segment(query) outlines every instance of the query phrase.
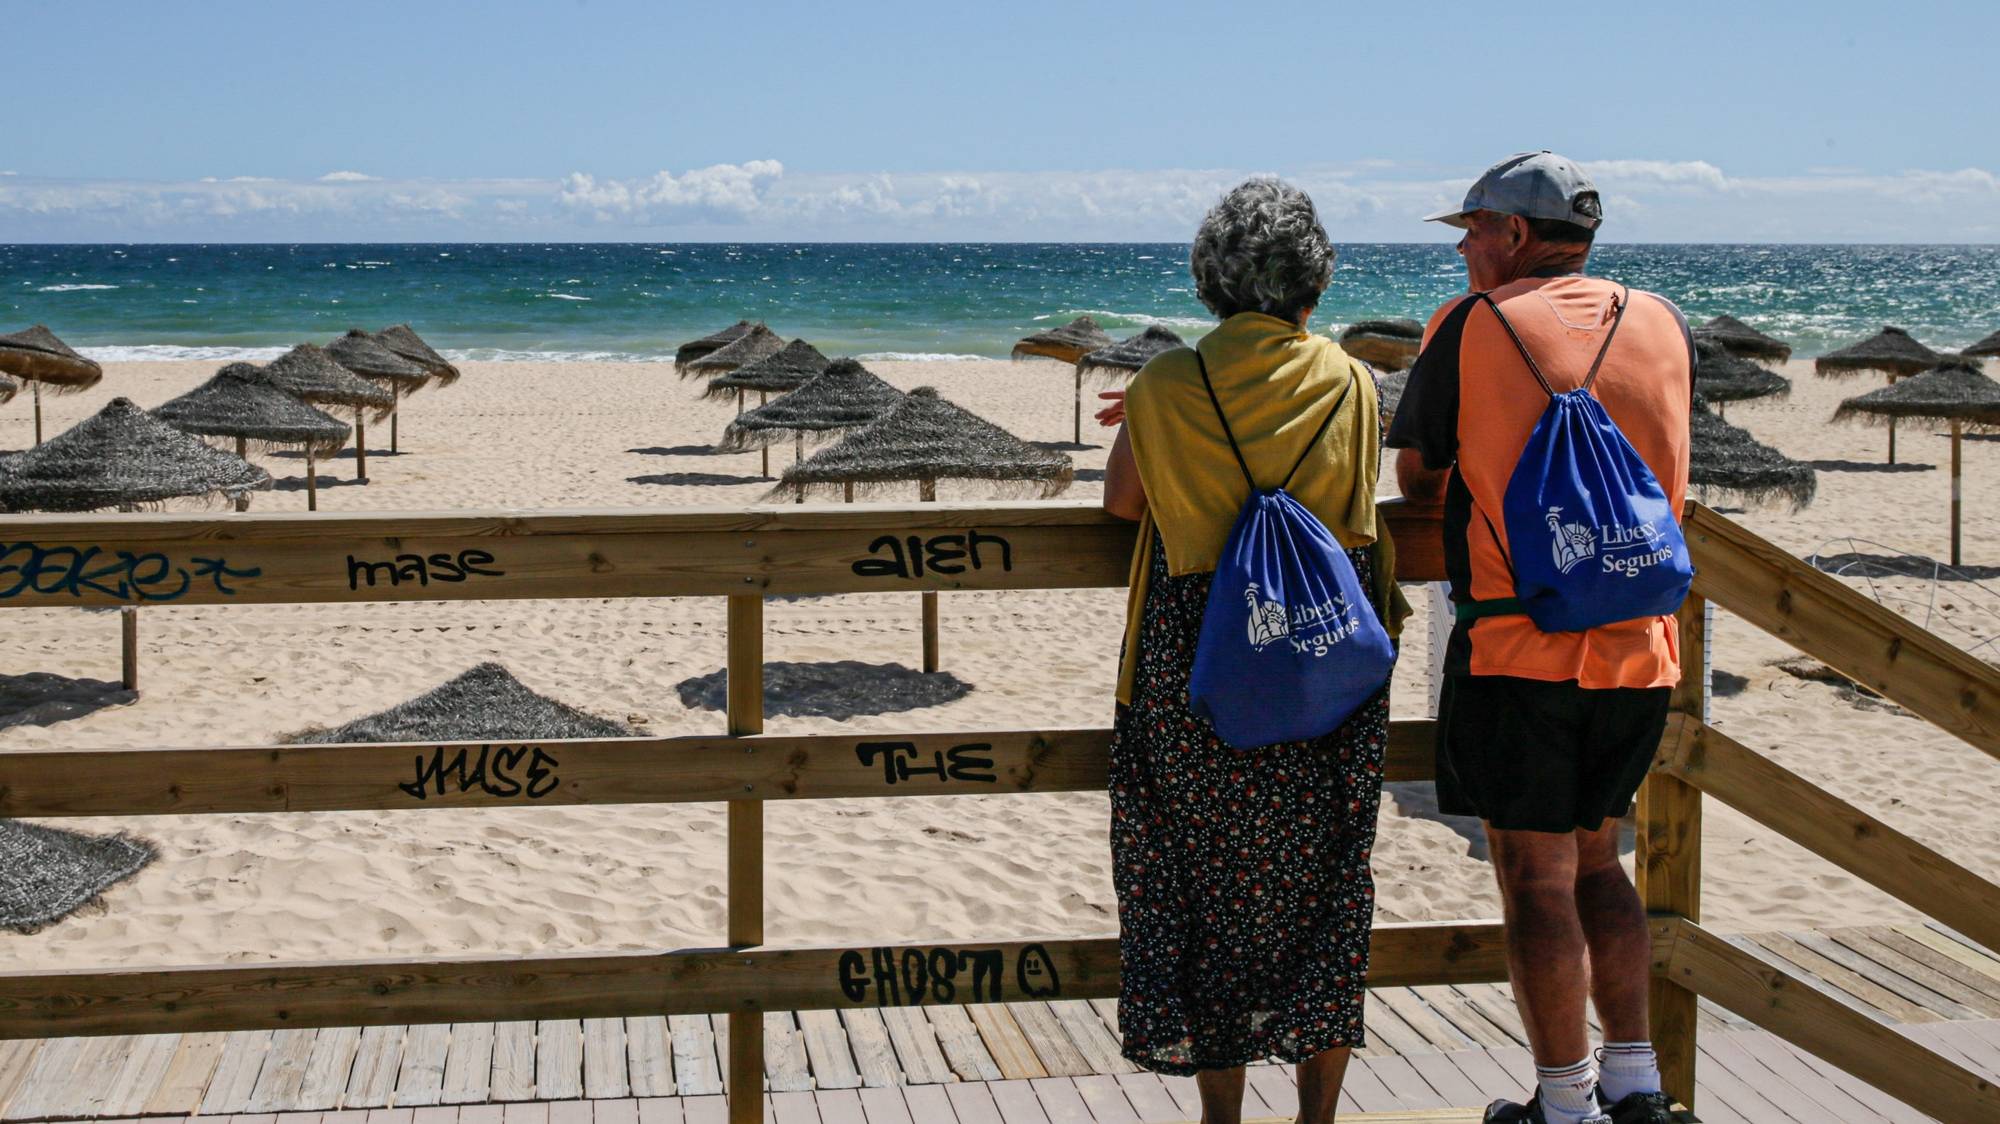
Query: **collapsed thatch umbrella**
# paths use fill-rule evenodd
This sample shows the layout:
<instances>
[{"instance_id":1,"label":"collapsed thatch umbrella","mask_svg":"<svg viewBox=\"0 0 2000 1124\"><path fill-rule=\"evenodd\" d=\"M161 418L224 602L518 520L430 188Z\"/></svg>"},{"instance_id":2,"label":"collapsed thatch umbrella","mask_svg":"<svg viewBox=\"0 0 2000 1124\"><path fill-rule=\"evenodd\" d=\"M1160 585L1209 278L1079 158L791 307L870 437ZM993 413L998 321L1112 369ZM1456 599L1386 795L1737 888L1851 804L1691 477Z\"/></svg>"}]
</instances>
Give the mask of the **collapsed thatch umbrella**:
<instances>
[{"instance_id":1,"label":"collapsed thatch umbrella","mask_svg":"<svg viewBox=\"0 0 2000 1124\"><path fill-rule=\"evenodd\" d=\"M1961 455L1962 432L1967 428L1989 431L2000 428L2000 385L1980 371L1976 361L1960 359L1945 362L1926 372L1843 402L1834 415L1835 421L1864 416L1889 423L1898 418L1950 423L1951 431L1951 565L1961 565L1962 460Z\"/></svg>"},{"instance_id":2,"label":"collapsed thatch umbrella","mask_svg":"<svg viewBox=\"0 0 2000 1124\"><path fill-rule=\"evenodd\" d=\"M1838 376L1866 372L1886 373L1892 385L1898 378L1918 374L1938 364L1943 357L1917 341L1901 328L1886 326L1876 335L1819 357L1815 361L1816 374ZM1894 464L1896 456L1896 431L1893 417L1888 424L1888 463Z\"/></svg>"},{"instance_id":3,"label":"collapsed thatch umbrella","mask_svg":"<svg viewBox=\"0 0 2000 1124\"><path fill-rule=\"evenodd\" d=\"M1713 340L1698 337L1696 341L1697 363L1694 375L1696 388L1708 402L1719 405L1729 402L1788 396L1792 387L1788 380L1749 360L1735 355Z\"/></svg>"},{"instance_id":4,"label":"collapsed thatch umbrella","mask_svg":"<svg viewBox=\"0 0 2000 1124\"><path fill-rule=\"evenodd\" d=\"M765 447L787 436L795 440L814 439L864 427L883 417L906 397L850 357L832 361L823 372L802 386L762 406L743 412L730 424L717 448L724 452L742 452Z\"/></svg>"},{"instance_id":5,"label":"collapsed thatch umbrella","mask_svg":"<svg viewBox=\"0 0 2000 1124\"><path fill-rule=\"evenodd\" d=\"M78 354L44 326L38 324L14 333L0 336L0 373L33 382L35 443L39 445L43 439L41 404L41 387L46 383L56 395L77 392L93 387L101 379L104 372L99 364Z\"/></svg>"},{"instance_id":6,"label":"collapsed thatch umbrella","mask_svg":"<svg viewBox=\"0 0 2000 1124\"><path fill-rule=\"evenodd\" d=\"M746 319L713 334L682 344L677 348L675 358L675 369L677 373L684 372L687 365L737 341L752 330L754 324Z\"/></svg>"},{"instance_id":7,"label":"collapsed thatch umbrella","mask_svg":"<svg viewBox=\"0 0 2000 1124\"><path fill-rule=\"evenodd\" d=\"M777 354L785 348L787 342L760 322L753 325L740 337L720 348L677 367L684 377L699 377L710 378L730 373L742 367Z\"/></svg>"},{"instance_id":8,"label":"collapsed thatch umbrella","mask_svg":"<svg viewBox=\"0 0 2000 1124\"><path fill-rule=\"evenodd\" d=\"M236 440L236 456L247 458L250 441L265 446L300 446L306 457L308 510L316 510L316 459L336 452L350 435L351 427L280 388L259 368L249 363L233 363L222 368L207 383L152 410L154 416L183 432L199 436L231 437ZM237 497L239 511L247 507L247 497Z\"/></svg>"},{"instance_id":9,"label":"collapsed thatch umbrella","mask_svg":"<svg viewBox=\"0 0 2000 1124\"><path fill-rule=\"evenodd\" d=\"M1729 354L1748 359L1781 362L1788 360L1792 352L1790 344L1761 332L1733 316L1723 314L1716 317L1693 330L1697 340L1706 339L1714 342Z\"/></svg>"},{"instance_id":10,"label":"collapsed thatch umbrella","mask_svg":"<svg viewBox=\"0 0 2000 1124\"><path fill-rule=\"evenodd\" d=\"M372 335L360 329L351 330L327 344L326 351L337 363L362 377L388 385L395 401L389 415L391 430L390 453L399 452L398 430L401 397L421 389L431 376L426 366L403 357Z\"/></svg>"},{"instance_id":11,"label":"collapsed thatch umbrella","mask_svg":"<svg viewBox=\"0 0 2000 1124\"><path fill-rule=\"evenodd\" d=\"M1087 314L1064 325L1028 335L1016 342L1011 353L1011 358L1017 360L1036 357L1053 359L1074 365L1091 352L1113 345L1115 341Z\"/></svg>"},{"instance_id":12,"label":"collapsed thatch umbrella","mask_svg":"<svg viewBox=\"0 0 2000 1124\"><path fill-rule=\"evenodd\" d=\"M317 405L349 407L355 411L354 432L358 481L366 482L366 435L364 409L373 411L378 422L394 410L397 400L392 392L354 374L339 364L323 349L311 344L301 344L264 366L264 373L274 384L309 403Z\"/></svg>"},{"instance_id":13,"label":"collapsed thatch umbrella","mask_svg":"<svg viewBox=\"0 0 2000 1124\"><path fill-rule=\"evenodd\" d=\"M497 662L485 662L406 702L331 729L312 731L292 739L304 744L481 741L516 744L534 740L632 737L632 730L620 723L599 717L531 691Z\"/></svg>"},{"instance_id":14,"label":"collapsed thatch umbrella","mask_svg":"<svg viewBox=\"0 0 2000 1124\"><path fill-rule=\"evenodd\" d=\"M2000 356L2000 331L1996 331L1988 336L1963 349L1962 355L1975 358L1983 358Z\"/></svg>"},{"instance_id":15,"label":"collapsed thatch umbrella","mask_svg":"<svg viewBox=\"0 0 2000 1124\"><path fill-rule=\"evenodd\" d=\"M974 479L1029 486L1046 498L1067 488L1074 478L1070 457L1028 444L999 427L939 397L933 387L916 388L877 422L854 432L787 470L775 492L789 492L802 501L807 492L824 487L876 486L913 481L919 485L919 501L935 501L938 479ZM938 606L935 592L923 594L923 671L938 671Z\"/></svg>"},{"instance_id":16,"label":"collapsed thatch umbrella","mask_svg":"<svg viewBox=\"0 0 2000 1124\"><path fill-rule=\"evenodd\" d=\"M743 412L747 391L758 392L761 405L767 404L771 393L787 393L798 388L825 370L830 360L804 339L796 339L775 354L744 365L733 371L711 379L703 397L714 399L736 398L739 415ZM765 477L770 476L768 444L762 448L762 470ZM795 460L802 456L803 437L799 437Z\"/></svg>"},{"instance_id":17,"label":"collapsed thatch umbrella","mask_svg":"<svg viewBox=\"0 0 2000 1124\"><path fill-rule=\"evenodd\" d=\"M1074 443L1081 445L1082 390L1084 379L1096 373L1107 374L1115 378L1121 378L1136 372L1155 356L1163 352L1188 346L1181 337L1166 327L1155 325L1125 340L1091 352L1077 362L1076 369Z\"/></svg>"},{"instance_id":18,"label":"collapsed thatch umbrella","mask_svg":"<svg viewBox=\"0 0 2000 1124\"><path fill-rule=\"evenodd\" d=\"M0 929L28 933L57 921L87 904L114 884L134 874L154 858L154 849L144 842L122 835L92 835L10 819L0 819Z\"/></svg>"},{"instance_id":19,"label":"collapsed thatch umbrella","mask_svg":"<svg viewBox=\"0 0 2000 1124\"><path fill-rule=\"evenodd\" d=\"M1425 325L1412 319L1393 318L1356 321L1342 332L1338 340L1342 349L1355 358L1388 371L1404 370L1413 365L1421 345Z\"/></svg>"},{"instance_id":20,"label":"collapsed thatch umbrella","mask_svg":"<svg viewBox=\"0 0 2000 1124\"><path fill-rule=\"evenodd\" d=\"M441 388L450 386L457 381L461 373L457 367L432 348L406 323L389 326L375 333L376 340L400 357L424 368L431 381Z\"/></svg>"},{"instance_id":21,"label":"collapsed thatch umbrella","mask_svg":"<svg viewBox=\"0 0 2000 1124\"><path fill-rule=\"evenodd\" d=\"M1691 417L1690 484L1703 497L1722 492L1759 502L1780 496L1790 501L1795 511L1810 503L1816 492L1816 475L1811 466L1793 460L1715 415L1697 392Z\"/></svg>"},{"instance_id":22,"label":"collapsed thatch umbrella","mask_svg":"<svg viewBox=\"0 0 2000 1124\"><path fill-rule=\"evenodd\" d=\"M0 459L0 511L78 512L113 507L127 510L176 498L219 494L232 499L250 491L270 488L272 478L262 469L228 453L213 448L151 416L122 396L94 415L35 448ZM137 690L136 658L137 638L136 609L127 605L120 614L124 635L124 686Z\"/></svg>"}]
</instances>

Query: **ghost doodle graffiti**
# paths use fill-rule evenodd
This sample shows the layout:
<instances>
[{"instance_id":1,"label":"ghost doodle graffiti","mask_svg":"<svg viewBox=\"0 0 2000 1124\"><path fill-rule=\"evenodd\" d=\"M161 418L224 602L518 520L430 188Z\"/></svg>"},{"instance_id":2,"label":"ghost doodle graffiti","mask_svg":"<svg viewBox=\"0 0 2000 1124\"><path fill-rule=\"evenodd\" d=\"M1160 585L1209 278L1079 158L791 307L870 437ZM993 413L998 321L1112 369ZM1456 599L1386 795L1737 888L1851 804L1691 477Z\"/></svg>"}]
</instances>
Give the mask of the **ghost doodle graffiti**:
<instances>
[{"instance_id":1,"label":"ghost doodle graffiti","mask_svg":"<svg viewBox=\"0 0 2000 1124\"><path fill-rule=\"evenodd\" d=\"M1004 949L914 948L878 948L844 951L838 959L839 985L850 1002L887 1007L935 1004L1004 1002L1010 999L1059 998L1062 986L1053 959L1042 944L1022 946L1013 963L1013 994L1007 993L1007 957Z\"/></svg>"}]
</instances>

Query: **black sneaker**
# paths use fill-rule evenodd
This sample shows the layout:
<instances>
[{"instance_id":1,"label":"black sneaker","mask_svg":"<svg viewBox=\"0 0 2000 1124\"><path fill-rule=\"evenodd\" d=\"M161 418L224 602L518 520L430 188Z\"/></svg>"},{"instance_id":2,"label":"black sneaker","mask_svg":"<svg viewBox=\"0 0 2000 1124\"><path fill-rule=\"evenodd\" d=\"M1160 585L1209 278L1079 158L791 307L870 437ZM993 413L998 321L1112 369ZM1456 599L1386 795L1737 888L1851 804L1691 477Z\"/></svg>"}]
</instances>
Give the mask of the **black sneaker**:
<instances>
[{"instance_id":1,"label":"black sneaker","mask_svg":"<svg viewBox=\"0 0 2000 1124\"><path fill-rule=\"evenodd\" d=\"M1614 1124L1673 1124L1672 1098L1663 1092L1637 1092L1629 1094L1615 1103L1610 1103L1600 1087L1597 1093L1598 1103Z\"/></svg>"},{"instance_id":2,"label":"black sneaker","mask_svg":"<svg viewBox=\"0 0 2000 1124\"><path fill-rule=\"evenodd\" d=\"M1488 1105L1482 1118L1482 1124L1548 1124L1536 1092L1525 1105L1505 1100L1497 1100ZM1585 1118L1586 1124L1614 1119L1598 1113ZM1640 1121L1649 1121L1647 1117L1634 1117ZM1622 1120L1616 1124L1625 1124Z\"/></svg>"}]
</instances>

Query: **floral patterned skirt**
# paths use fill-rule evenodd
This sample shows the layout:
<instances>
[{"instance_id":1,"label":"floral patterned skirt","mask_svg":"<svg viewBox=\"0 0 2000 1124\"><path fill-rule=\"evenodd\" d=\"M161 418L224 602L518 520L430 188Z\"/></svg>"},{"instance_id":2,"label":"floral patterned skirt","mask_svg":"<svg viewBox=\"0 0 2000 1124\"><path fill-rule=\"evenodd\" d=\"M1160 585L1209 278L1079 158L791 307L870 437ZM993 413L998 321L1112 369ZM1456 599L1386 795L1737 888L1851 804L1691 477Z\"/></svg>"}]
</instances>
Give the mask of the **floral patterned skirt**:
<instances>
[{"instance_id":1,"label":"floral patterned skirt","mask_svg":"<svg viewBox=\"0 0 2000 1124\"><path fill-rule=\"evenodd\" d=\"M1387 688L1329 737L1244 750L1232 749L1188 709L1188 684L1212 574L1168 576L1163 543L1154 537L1132 703L1118 710L1110 752L1111 840L1119 912L1122 985L1118 1011L1125 1057L1153 1071L1185 1075L1271 1057L1298 1063L1332 1047L1364 1044L1363 1011L1374 896L1370 867L1387 737ZM1365 589L1370 585L1371 555L1349 551Z\"/></svg>"}]
</instances>

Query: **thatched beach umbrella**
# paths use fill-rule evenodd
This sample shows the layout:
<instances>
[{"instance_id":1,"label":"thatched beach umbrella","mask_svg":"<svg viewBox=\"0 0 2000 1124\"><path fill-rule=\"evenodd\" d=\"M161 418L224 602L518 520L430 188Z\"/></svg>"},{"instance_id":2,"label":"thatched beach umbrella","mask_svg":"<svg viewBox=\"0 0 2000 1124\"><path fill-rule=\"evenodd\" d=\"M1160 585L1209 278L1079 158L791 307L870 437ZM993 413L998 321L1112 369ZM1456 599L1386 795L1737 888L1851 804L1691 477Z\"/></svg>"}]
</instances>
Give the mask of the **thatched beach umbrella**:
<instances>
[{"instance_id":1,"label":"thatched beach umbrella","mask_svg":"<svg viewBox=\"0 0 2000 1124\"><path fill-rule=\"evenodd\" d=\"M399 452L398 441L400 398L421 389L431 376L425 366L402 357L372 335L360 329L352 329L326 346L327 354L343 367L367 379L388 385L395 400L389 415L391 430L391 453Z\"/></svg>"},{"instance_id":2,"label":"thatched beach umbrella","mask_svg":"<svg viewBox=\"0 0 2000 1124\"><path fill-rule=\"evenodd\" d=\"M675 369L678 374L684 372L687 365L695 360L702 358L738 340L751 331L754 325L746 319L715 333L680 345L676 350Z\"/></svg>"},{"instance_id":3,"label":"thatched beach umbrella","mask_svg":"<svg viewBox=\"0 0 2000 1124\"><path fill-rule=\"evenodd\" d=\"M1188 346L1180 336L1166 327L1155 325L1125 340L1091 352L1076 363L1075 443L1081 445L1082 386L1085 378L1094 375L1107 375L1113 378L1122 379L1139 370L1151 359L1162 352Z\"/></svg>"},{"instance_id":4,"label":"thatched beach umbrella","mask_svg":"<svg viewBox=\"0 0 2000 1124\"><path fill-rule=\"evenodd\" d=\"M308 510L316 510L316 458L333 454L347 441L352 427L278 387L260 368L246 362L226 365L205 384L152 410L154 416L186 434L235 438L237 456L247 458L251 441L267 447L300 447L306 456ZM247 508L247 496L237 497L238 511Z\"/></svg>"},{"instance_id":5,"label":"thatched beach umbrella","mask_svg":"<svg viewBox=\"0 0 2000 1124\"><path fill-rule=\"evenodd\" d=\"M45 327L38 324L14 333L0 336L0 373L33 382L35 444L40 445L43 439L41 404L42 385L47 384L55 394L75 393L90 388L102 379L103 371L99 364L78 354Z\"/></svg>"},{"instance_id":6,"label":"thatched beach umbrella","mask_svg":"<svg viewBox=\"0 0 2000 1124\"><path fill-rule=\"evenodd\" d=\"M1843 402L1834 415L1836 421L1861 416L1892 422L1898 418L1947 423L1951 430L1951 565L1961 565L1962 462L1961 457L1962 432L1967 428L1989 431L2000 428L2000 384L1983 374L1974 360L1950 360L1924 373Z\"/></svg>"},{"instance_id":7,"label":"thatched beach umbrella","mask_svg":"<svg viewBox=\"0 0 2000 1124\"><path fill-rule=\"evenodd\" d=\"M1839 376L1867 372L1885 373L1892 385L1898 378L1918 374L1938 364L1943 357L1917 341L1901 328L1886 326L1876 335L1819 357L1815 361L1815 372L1820 375ZM1888 424L1888 463L1894 464L1896 455L1896 430L1893 417Z\"/></svg>"},{"instance_id":8,"label":"thatched beach umbrella","mask_svg":"<svg viewBox=\"0 0 2000 1124\"><path fill-rule=\"evenodd\" d=\"M1729 352L1721 344L1706 338L1696 338L1697 363L1694 375L1696 388L1709 403L1719 406L1728 402L1788 396L1792 387L1788 380L1753 362Z\"/></svg>"},{"instance_id":9,"label":"thatched beach umbrella","mask_svg":"<svg viewBox=\"0 0 2000 1124\"><path fill-rule=\"evenodd\" d=\"M934 388L922 387L911 392L880 420L845 437L787 470L776 490L803 499L808 492L821 488L918 483L919 501L935 501L938 479L976 479L1029 488L1046 498L1067 489L1074 476L1070 457L1028 444L1007 431L938 396ZM923 670L938 671L938 610L936 593L923 594Z\"/></svg>"},{"instance_id":10,"label":"thatched beach umbrella","mask_svg":"<svg viewBox=\"0 0 2000 1124\"><path fill-rule=\"evenodd\" d=\"M1781 497L1790 501L1795 511L1810 503L1816 492L1816 475L1811 466L1793 460L1715 415L1697 392L1691 419L1690 484L1704 499L1720 492L1759 502Z\"/></svg>"},{"instance_id":11,"label":"thatched beach umbrella","mask_svg":"<svg viewBox=\"0 0 2000 1124\"><path fill-rule=\"evenodd\" d=\"M1016 342L1011 353L1011 359L1048 358L1074 365L1091 352L1113 345L1115 341L1087 314L1064 325L1028 335Z\"/></svg>"},{"instance_id":12,"label":"thatched beach umbrella","mask_svg":"<svg viewBox=\"0 0 2000 1124\"><path fill-rule=\"evenodd\" d=\"M711 378L730 373L742 367L777 354L785 348L787 342L760 322L752 325L741 337L726 345L676 368L685 377Z\"/></svg>"},{"instance_id":13,"label":"thatched beach umbrella","mask_svg":"<svg viewBox=\"0 0 2000 1124\"><path fill-rule=\"evenodd\" d=\"M144 842L122 835L93 835L10 819L0 819L0 930L31 932L58 921L89 903L110 886L134 874L153 859L155 850Z\"/></svg>"},{"instance_id":14,"label":"thatched beach umbrella","mask_svg":"<svg viewBox=\"0 0 2000 1124\"><path fill-rule=\"evenodd\" d=\"M293 741L306 744L479 741L514 744L549 739L585 739L630 737L634 733L621 723L593 715L530 690L497 662L485 662L406 702L333 728L299 735Z\"/></svg>"},{"instance_id":15,"label":"thatched beach umbrella","mask_svg":"<svg viewBox=\"0 0 2000 1124\"><path fill-rule=\"evenodd\" d=\"M1341 332L1339 344L1349 355L1387 371L1404 370L1413 365L1421 345L1424 329L1424 324L1411 319L1394 318L1357 321Z\"/></svg>"},{"instance_id":16,"label":"thatched beach umbrella","mask_svg":"<svg viewBox=\"0 0 2000 1124\"><path fill-rule=\"evenodd\" d=\"M366 482L366 437L364 409L373 411L378 422L395 408L397 400L391 391L357 376L333 360L325 350L310 344L301 344L263 367L267 378L280 388L314 405L350 407L355 411L354 432L358 481Z\"/></svg>"},{"instance_id":17,"label":"thatched beach umbrella","mask_svg":"<svg viewBox=\"0 0 2000 1124\"><path fill-rule=\"evenodd\" d=\"M424 368L431 381L441 388L450 386L457 381L461 373L457 367L432 348L406 323L389 326L375 333L376 340L400 357Z\"/></svg>"},{"instance_id":18,"label":"thatched beach umbrella","mask_svg":"<svg viewBox=\"0 0 2000 1124\"><path fill-rule=\"evenodd\" d=\"M735 397L739 414L743 411L747 392L758 392L761 405L767 404L771 393L787 393L800 387L825 370L830 360L804 339L796 339L775 354L742 366L731 372L711 379L703 397L721 400ZM769 477L769 453L766 445L763 450L763 475ZM803 437L799 437L795 460L802 456Z\"/></svg>"},{"instance_id":19,"label":"thatched beach umbrella","mask_svg":"<svg viewBox=\"0 0 2000 1124\"><path fill-rule=\"evenodd\" d=\"M1776 362L1783 362L1789 359L1793 349L1790 344L1761 332L1736 318L1725 314L1717 316L1693 330L1697 340L1706 339L1719 345L1730 354L1746 359Z\"/></svg>"},{"instance_id":20,"label":"thatched beach umbrella","mask_svg":"<svg viewBox=\"0 0 2000 1124\"><path fill-rule=\"evenodd\" d=\"M1996 331L1962 350L1961 355L1976 358L1986 358L2000 356L2000 331Z\"/></svg>"},{"instance_id":21,"label":"thatched beach umbrella","mask_svg":"<svg viewBox=\"0 0 2000 1124\"><path fill-rule=\"evenodd\" d=\"M217 450L147 414L128 399L120 396L93 416L35 448L0 459L0 512L77 512L108 508L130 509L171 499L219 494L229 498L272 486L267 472L224 451ZM127 605L120 614L124 632L124 685L136 691L136 609Z\"/></svg>"},{"instance_id":22,"label":"thatched beach umbrella","mask_svg":"<svg viewBox=\"0 0 2000 1124\"><path fill-rule=\"evenodd\" d=\"M823 372L797 389L741 414L728 426L717 448L724 452L743 452L767 446L788 436L799 442L865 427L893 410L905 396L850 357L830 362Z\"/></svg>"}]
</instances>

